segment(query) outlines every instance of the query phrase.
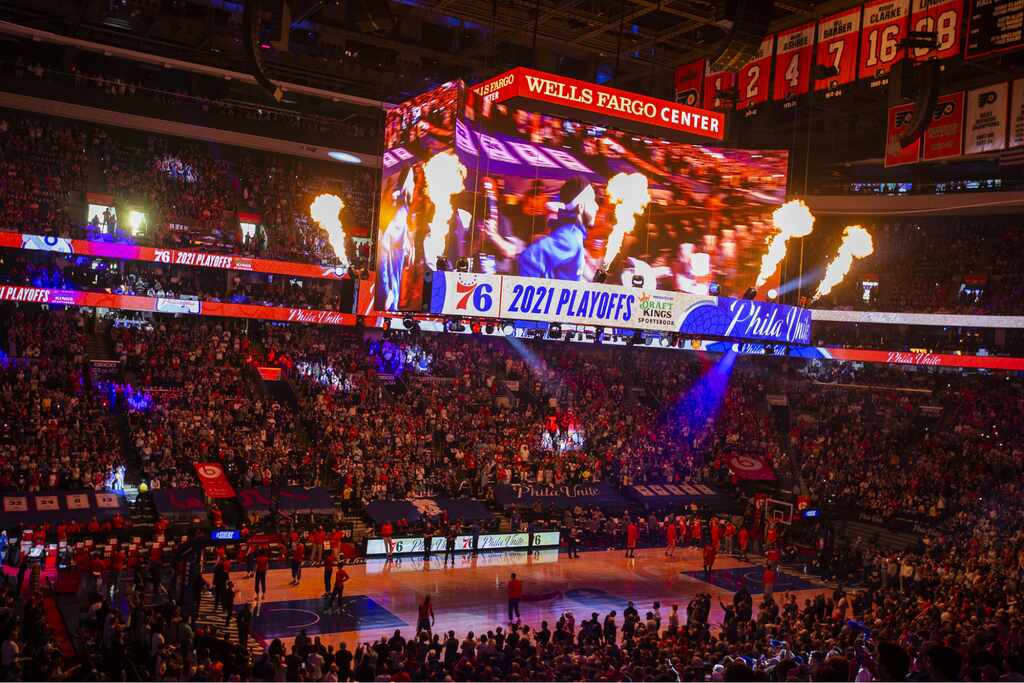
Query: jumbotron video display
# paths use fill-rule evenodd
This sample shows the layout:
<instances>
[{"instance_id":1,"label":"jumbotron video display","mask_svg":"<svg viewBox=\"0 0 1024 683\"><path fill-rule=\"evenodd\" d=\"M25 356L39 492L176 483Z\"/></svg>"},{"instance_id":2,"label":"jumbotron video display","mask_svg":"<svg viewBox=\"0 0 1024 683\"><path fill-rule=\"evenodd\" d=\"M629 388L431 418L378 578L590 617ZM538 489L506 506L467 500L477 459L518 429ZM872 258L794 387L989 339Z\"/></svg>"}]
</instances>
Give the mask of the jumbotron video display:
<instances>
[{"instance_id":1,"label":"jumbotron video display","mask_svg":"<svg viewBox=\"0 0 1024 683\"><path fill-rule=\"evenodd\" d=\"M788 160L786 151L742 150L670 142L497 104L468 105L459 88L449 84L389 112L378 247L377 309L407 310L420 308L424 273L439 267L455 269L460 263L474 272L631 284L641 275L644 287L704 294L717 282L723 294L738 296L756 281L768 240L775 232L770 214L785 200ZM452 116L454 101L462 116Z\"/></svg>"}]
</instances>

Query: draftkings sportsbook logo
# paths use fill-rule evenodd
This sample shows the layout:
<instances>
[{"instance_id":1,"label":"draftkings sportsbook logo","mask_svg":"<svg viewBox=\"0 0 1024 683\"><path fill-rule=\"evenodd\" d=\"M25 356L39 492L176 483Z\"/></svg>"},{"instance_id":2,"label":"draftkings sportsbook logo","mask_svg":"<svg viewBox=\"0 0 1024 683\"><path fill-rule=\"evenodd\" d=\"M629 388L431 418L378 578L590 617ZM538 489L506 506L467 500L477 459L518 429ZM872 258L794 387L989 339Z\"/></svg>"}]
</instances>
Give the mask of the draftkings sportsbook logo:
<instances>
[{"instance_id":1,"label":"draftkings sportsbook logo","mask_svg":"<svg viewBox=\"0 0 1024 683\"><path fill-rule=\"evenodd\" d=\"M666 326L672 326L674 319L674 297L662 295L655 293L645 292L638 297L638 312L637 323L644 323L658 324Z\"/></svg>"}]
</instances>

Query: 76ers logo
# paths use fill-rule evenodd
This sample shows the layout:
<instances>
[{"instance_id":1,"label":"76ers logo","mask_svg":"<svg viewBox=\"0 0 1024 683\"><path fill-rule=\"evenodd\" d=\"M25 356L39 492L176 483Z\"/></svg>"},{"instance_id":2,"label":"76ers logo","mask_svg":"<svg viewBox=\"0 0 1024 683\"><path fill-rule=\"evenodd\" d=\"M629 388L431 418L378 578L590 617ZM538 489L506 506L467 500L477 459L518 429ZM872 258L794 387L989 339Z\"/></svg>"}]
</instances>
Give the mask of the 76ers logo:
<instances>
[{"instance_id":1,"label":"76ers logo","mask_svg":"<svg viewBox=\"0 0 1024 683\"><path fill-rule=\"evenodd\" d=\"M456 311L469 311L471 301L473 312L486 313L490 311L494 304L493 294L495 289L491 283L477 281L475 277L471 276L465 280L460 276L456 281L455 286L454 307Z\"/></svg>"}]
</instances>

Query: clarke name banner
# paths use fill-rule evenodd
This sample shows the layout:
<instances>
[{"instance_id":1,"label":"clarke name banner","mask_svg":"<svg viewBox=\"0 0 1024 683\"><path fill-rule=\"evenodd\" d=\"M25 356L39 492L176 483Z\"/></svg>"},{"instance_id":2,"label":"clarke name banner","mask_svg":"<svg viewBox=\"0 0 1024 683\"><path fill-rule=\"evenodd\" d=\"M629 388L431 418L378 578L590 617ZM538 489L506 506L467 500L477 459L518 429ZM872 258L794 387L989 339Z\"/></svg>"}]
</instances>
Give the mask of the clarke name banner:
<instances>
[{"instance_id":1,"label":"clarke name banner","mask_svg":"<svg viewBox=\"0 0 1024 683\"><path fill-rule=\"evenodd\" d=\"M487 274L449 272L434 272L432 284L430 312L436 314L636 329L798 344L810 343L811 312L805 309L777 304L663 290L650 290L580 281L558 280Z\"/></svg>"},{"instance_id":2,"label":"clarke name banner","mask_svg":"<svg viewBox=\"0 0 1024 683\"><path fill-rule=\"evenodd\" d=\"M470 91L487 103L495 103L515 97L521 97L675 130L717 140L724 140L725 117L722 113L693 107L643 95L522 67L518 67L474 87Z\"/></svg>"}]
</instances>

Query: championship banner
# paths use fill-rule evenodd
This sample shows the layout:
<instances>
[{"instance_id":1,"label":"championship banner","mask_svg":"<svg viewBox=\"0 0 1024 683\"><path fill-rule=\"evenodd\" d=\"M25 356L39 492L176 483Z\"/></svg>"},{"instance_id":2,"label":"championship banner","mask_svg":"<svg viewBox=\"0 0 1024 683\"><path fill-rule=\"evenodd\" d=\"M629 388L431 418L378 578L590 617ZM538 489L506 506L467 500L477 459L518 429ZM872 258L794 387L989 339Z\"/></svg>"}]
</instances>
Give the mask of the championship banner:
<instances>
[{"instance_id":1,"label":"championship banner","mask_svg":"<svg viewBox=\"0 0 1024 683\"><path fill-rule=\"evenodd\" d=\"M702 102L707 109L722 111L732 108L732 102L720 96L719 93L727 92L733 89L736 83L736 73L731 71L712 72L708 63L704 79Z\"/></svg>"},{"instance_id":2,"label":"championship banner","mask_svg":"<svg viewBox=\"0 0 1024 683\"><path fill-rule=\"evenodd\" d=\"M738 479L756 481L774 481L776 478L774 471L759 457L744 455L730 455L725 457L725 463Z\"/></svg>"},{"instance_id":3,"label":"championship banner","mask_svg":"<svg viewBox=\"0 0 1024 683\"><path fill-rule=\"evenodd\" d=\"M737 79L738 97L736 104L736 110L742 110L749 109L768 100L771 86L770 73L774 40L774 36L770 35L762 40L757 54L745 65L739 70Z\"/></svg>"},{"instance_id":4,"label":"championship banner","mask_svg":"<svg viewBox=\"0 0 1024 683\"><path fill-rule=\"evenodd\" d=\"M965 59L976 59L999 53L1015 51L1024 47L1024 4L1018 0L971 0L968 21L967 39L964 52Z\"/></svg>"},{"instance_id":5,"label":"championship banner","mask_svg":"<svg viewBox=\"0 0 1024 683\"><path fill-rule=\"evenodd\" d=\"M594 113L671 129L718 140L724 139L725 117L719 113L675 103L639 94L523 67L516 67L508 72L471 89L474 94L482 97L488 102L497 102L517 96L569 107Z\"/></svg>"},{"instance_id":6,"label":"championship banner","mask_svg":"<svg viewBox=\"0 0 1024 683\"><path fill-rule=\"evenodd\" d=\"M561 509L569 508L579 505L588 506L592 505L625 506L626 500L607 483L548 486L537 484L495 485L495 500L504 507L531 507L538 503L546 507L555 507Z\"/></svg>"},{"instance_id":7,"label":"championship banner","mask_svg":"<svg viewBox=\"0 0 1024 683\"><path fill-rule=\"evenodd\" d=\"M837 75L824 79L815 79L814 90L836 91L842 86L856 80L858 71L857 53L860 33L861 8L857 7L820 19L817 28L816 64L835 67Z\"/></svg>"},{"instance_id":8,"label":"championship banner","mask_svg":"<svg viewBox=\"0 0 1024 683\"><path fill-rule=\"evenodd\" d=\"M222 466L217 463L194 463L200 485L207 497L215 499L234 498L236 494L225 474Z\"/></svg>"},{"instance_id":9,"label":"championship banner","mask_svg":"<svg viewBox=\"0 0 1024 683\"><path fill-rule=\"evenodd\" d=\"M911 19L912 30L917 32L936 33L938 45L936 49L920 48L911 48L910 57L917 62L932 59L946 59L959 55L962 35L961 31L963 15L963 0L913 0Z\"/></svg>"},{"instance_id":10,"label":"championship banner","mask_svg":"<svg viewBox=\"0 0 1024 683\"><path fill-rule=\"evenodd\" d=\"M774 83L773 96L775 100L781 101L802 95L809 92L814 40L815 25L811 23L806 25L778 33L776 37Z\"/></svg>"},{"instance_id":11,"label":"championship banner","mask_svg":"<svg viewBox=\"0 0 1024 683\"><path fill-rule=\"evenodd\" d=\"M907 18L910 0L875 0L865 4L863 10L863 28L861 33L859 67L859 78L873 81L885 75L895 63L904 57L904 51L898 44L908 36Z\"/></svg>"},{"instance_id":12,"label":"championship banner","mask_svg":"<svg viewBox=\"0 0 1024 683\"><path fill-rule=\"evenodd\" d=\"M700 59L694 62L677 67L674 78L675 86L675 102L691 107L701 107L704 83L704 76L706 68L706 59Z\"/></svg>"},{"instance_id":13,"label":"championship banner","mask_svg":"<svg viewBox=\"0 0 1024 683\"><path fill-rule=\"evenodd\" d=\"M923 134L922 147L922 160L929 161L962 155L964 104L965 93L961 91L939 97L934 108L932 121Z\"/></svg>"},{"instance_id":14,"label":"championship banner","mask_svg":"<svg viewBox=\"0 0 1024 683\"><path fill-rule=\"evenodd\" d=\"M913 117L915 107L913 103L892 106L888 109L884 167L889 167L914 163L919 160L921 142L919 137L905 147L900 146L899 138L908 127Z\"/></svg>"},{"instance_id":15,"label":"championship banner","mask_svg":"<svg viewBox=\"0 0 1024 683\"><path fill-rule=\"evenodd\" d=\"M227 254L219 254L148 247L71 238L45 236L7 231L0 231L0 247L41 251L163 264L178 265L272 274L319 279L330 279L339 280L348 278L347 268L281 261Z\"/></svg>"},{"instance_id":16,"label":"championship banner","mask_svg":"<svg viewBox=\"0 0 1024 683\"><path fill-rule=\"evenodd\" d=\"M1011 82L1011 102L1009 132L1009 147L1016 147L1024 145L1024 77Z\"/></svg>"},{"instance_id":17,"label":"championship banner","mask_svg":"<svg viewBox=\"0 0 1024 683\"><path fill-rule=\"evenodd\" d=\"M1003 82L969 91L967 94L964 154L971 154L1002 150L1006 147L1008 95L1008 84Z\"/></svg>"}]
</instances>

